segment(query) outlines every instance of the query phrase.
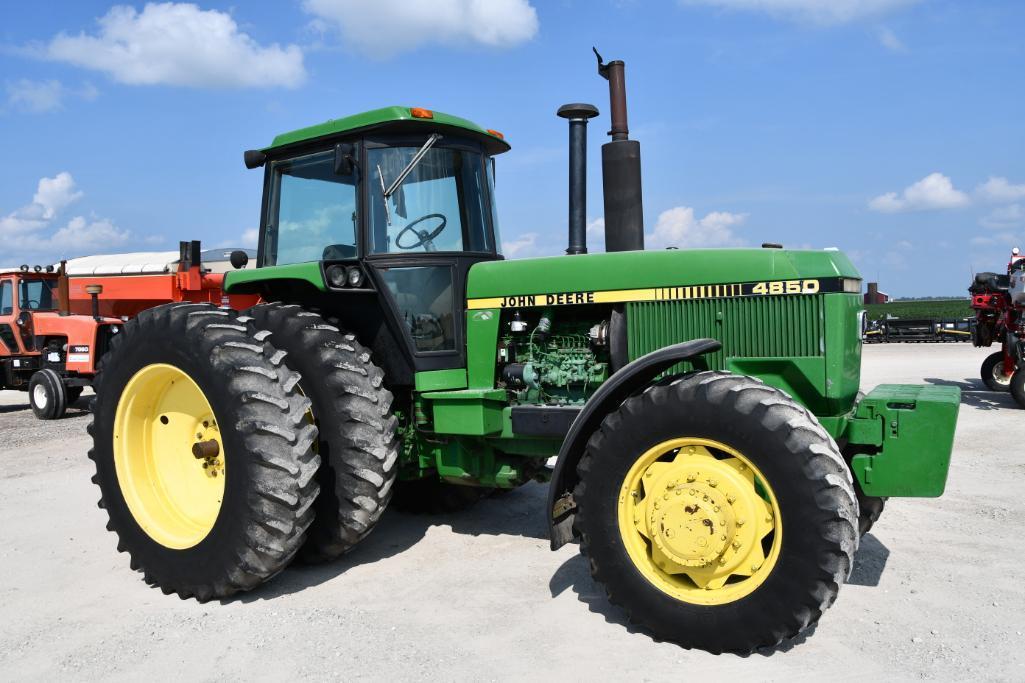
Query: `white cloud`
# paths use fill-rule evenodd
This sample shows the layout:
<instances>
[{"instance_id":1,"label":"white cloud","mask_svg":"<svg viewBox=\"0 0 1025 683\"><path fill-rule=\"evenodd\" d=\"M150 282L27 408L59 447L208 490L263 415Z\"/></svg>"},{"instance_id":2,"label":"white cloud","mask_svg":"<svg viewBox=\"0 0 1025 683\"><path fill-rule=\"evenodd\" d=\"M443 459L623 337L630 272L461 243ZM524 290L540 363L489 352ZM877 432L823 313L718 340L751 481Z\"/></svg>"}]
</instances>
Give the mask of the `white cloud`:
<instances>
[{"instance_id":1,"label":"white cloud","mask_svg":"<svg viewBox=\"0 0 1025 683\"><path fill-rule=\"evenodd\" d=\"M56 80L35 81L27 79L20 79L13 82L6 83L7 98L6 103L8 108L12 110L30 113L45 113L60 110L68 99L75 98L87 101L93 101L100 95L96 87L89 83L85 83L79 88L68 87Z\"/></svg>"},{"instance_id":2,"label":"white cloud","mask_svg":"<svg viewBox=\"0 0 1025 683\"><path fill-rule=\"evenodd\" d=\"M526 257L538 255L538 233L531 232L522 235L515 239L509 240L503 240L502 247L503 255L509 258Z\"/></svg>"},{"instance_id":3,"label":"white cloud","mask_svg":"<svg viewBox=\"0 0 1025 683\"><path fill-rule=\"evenodd\" d=\"M325 24L338 29L347 43L370 55L381 58L412 50L429 43L456 45L474 43L492 47L509 47L532 39L538 31L537 12L528 0L434 0L430 2L410 2L406 0L304 0L303 8L315 17L316 26L322 29Z\"/></svg>"},{"instance_id":4,"label":"white cloud","mask_svg":"<svg viewBox=\"0 0 1025 683\"><path fill-rule=\"evenodd\" d=\"M259 230L256 228L252 228L244 231L241 237L241 246L248 248L254 248L258 245L259 237Z\"/></svg>"},{"instance_id":5,"label":"white cloud","mask_svg":"<svg viewBox=\"0 0 1025 683\"><path fill-rule=\"evenodd\" d=\"M1025 198L1025 184L1013 184L1007 178L1001 177L990 177L986 182L978 186L975 191L978 196L984 200L995 202L1010 202Z\"/></svg>"},{"instance_id":6,"label":"white cloud","mask_svg":"<svg viewBox=\"0 0 1025 683\"><path fill-rule=\"evenodd\" d=\"M1019 237L1013 233L1007 232L984 236L978 236L971 238L970 242L972 246L980 247L1005 246L1009 249L1013 246L1017 246L1019 242Z\"/></svg>"},{"instance_id":7,"label":"white cloud","mask_svg":"<svg viewBox=\"0 0 1025 683\"><path fill-rule=\"evenodd\" d=\"M106 249L111 247L125 245L131 238L130 232L118 228L110 221L106 219L93 219L89 220L81 216L75 216L65 226L57 231L49 240L49 248L63 257L74 255L100 248Z\"/></svg>"},{"instance_id":8,"label":"white cloud","mask_svg":"<svg viewBox=\"0 0 1025 683\"><path fill-rule=\"evenodd\" d=\"M949 177L937 172L929 175L904 189L902 193L890 192L876 197L868 203L870 209L884 213L946 209L962 207L971 203L968 195L954 187Z\"/></svg>"},{"instance_id":9,"label":"white cloud","mask_svg":"<svg viewBox=\"0 0 1025 683\"><path fill-rule=\"evenodd\" d=\"M745 242L733 233L733 228L743 223L748 215L725 212L712 212L700 219L695 219L694 210L690 207L678 206L662 212L657 220L654 232L646 235L646 248L664 248L672 245L681 248L740 246Z\"/></svg>"},{"instance_id":10,"label":"white cloud","mask_svg":"<svg viewBox=\"0 0 1025 683\"><path fill-rule=\"evenodd\" d=\"M987 215L980 219L980 224L984 227L992 229L1004 229L1018 226L1025 222L1025 210L1020 204L1012 204L1007 206L995 208Z\"/></svg>"},{"instance_id":11,"label":"white cloud","mask_svg":"<svg viewBox=\"0 0 1025 683\"><path fill-rule=\"evenodd\" d=\"M52 178L43 178L39 180L36 193L33 197L33 204L43 207L42 218L49 221L59 212L82 197L84 193L77 190L75 182L71 174L65 171Z\"/></svg>"},{"instance_id":12,"label":"white cloud","mask_svg":"<svg viewBox=\"0 0 1025 683\"><path fill-rule=\"evenodd\" d=\"M58 80L34 81L27 79L21 79L12 83L6 84L7 98L7 103L11 108L32 113L43 113L57 110L61 108L64 95L64 88Z\"/></svg>"},{"instance_id":13,"label":"white cloud","mask_svg":"<svg viewBox=\"0 0 1025 683\"><path fill-rule=\"evenodd\" d=\"M106 73L119 82L131 85L168 85L202 87L262 87L277 86L294 87L302 84L306 77L301 49L297 46L260 45L248 35L242 32L229 14L213 10L202 10L194 4L170 3L146 4L141 12L130 6L113 6L99 21L99 34L58 35L45 47L44 54L47 58Z\"/></svg>"},{"instance_id":14,"label":"white cloud","mask_svg":"<svg viewBox=\"0 0 1025 683\"><path fill-rule=\"evenodd\" d=\"M32 202L0 218L0 239L12 240L18 237L46 227L57 213L82 197L83 193L77 190L75 182L70 173L62 172L51 178L43 178L39 180Z\"/></svg>"},{"instance_id":15,"label":"white cloud","mask_svg":"<svg viewBox=\"0 0 1025 683\"><path fill-rule=\"evenodd\" d=\"M134 240L132 232L118 228L108 219L94 217L74 216L62 227L48 234L61 212L83 196L70 173L62 172L51 178L42 178L38 183L32 202L0 218L0 241L3 245L6 256L12 261L38 260L39 256L52 263L60 258L80 255L94 250L120 246Z\"/></svg>"},{"instance_id":16,"label":"white cloud","mask_svg":"<svg viewBox=\"0 0 1025 683\"><path fill-rule=\"evenodd\" d=\"M882 46L893 52L901 53L907 51L907 47L897 36L892 30L887 27L879 27L876 32L876 36Z\"/></svg>"},{"instance_id":17,"label":"white cloud","mask_svg":"<svg viewBox=\"0 0 1025 683\"><path fill-rule=\"evenodd\" d=\"M917 3L921 0L680 0L681 4L711 6L734 10L755 11L769 14L780 18L822 25L835 25L883 15Z\"/></svg>"}]
</instances>

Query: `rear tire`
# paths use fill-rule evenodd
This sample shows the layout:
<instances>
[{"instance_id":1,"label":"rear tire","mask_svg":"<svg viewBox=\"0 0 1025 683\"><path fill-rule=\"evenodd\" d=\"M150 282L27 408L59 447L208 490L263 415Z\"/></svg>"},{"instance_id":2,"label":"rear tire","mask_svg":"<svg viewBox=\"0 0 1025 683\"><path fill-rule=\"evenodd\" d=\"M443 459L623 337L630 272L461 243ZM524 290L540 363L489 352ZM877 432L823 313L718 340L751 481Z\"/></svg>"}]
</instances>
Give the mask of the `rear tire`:
<instances>
[{"instance_id":1,"label":"rear tire","mask_svg":"<svg viewBox=\"0 0 1025 683\"><path fill-rule=\"evenodd\" d=\"M1012 377L1009 384L1009 391L1016 402L1021 408L1025 408L1025 368L1021 368L1016 371Z\"/></svg>"},{"instance_id":2,"label":"rear tire","mask_svg":"<svg viewBox=\"0 0 1025 683\"><path fill-rule=\"evenodd\" d=\"M608 415L590 441L577 469L581 479L574 492L582 551L589 559L592 576L604 586L610 600L624 608L632 622L643 625L659 638L716 653L727 651L742 653L776 645L812 626L832 603L849 573L858 544L858 508L851 476L835 444L813 416L785 394L754 379L717 372L701 372L647 388ZM634 533L650 516L652 524L640 535ZM737 486L738 472L749 482Z\"/></svg>"},{"instance_id":3,"label":"rear tire","mask_svg":"<svg viewBox=\"0 0 1025 683\"><path fill-rule=\"evenodd\" d=\"M194 597L202 602L254 588L281 571L296 554L312 521L320 457L311 450L317 430L303 419L310 403L297 391L298 375L283 365L285 353L266 342L267 333L252 334L234 313L206 304L170 304L147 310L125 325L100 363L95 382L97 396L89 429L94 444L88 455L97 465L93 481L102 490L99 504L109 515L108 529L118 536L118 550L129 553L131 567L142 572L147 582L184 599ZM192 450L199 440L220 442L218 455L204 460ZM221 491L209 488L206 477L219 478L212 470L220 471Z\"/></svg>"},{"instance_id":4,"label":"rear tire","mask_svg":"<svg viewBox=\"0 0 1025 683\"><path fill-rule=\"evenodd\" d=\"M327 561L349 551L372 531L389 503L397 471L399 444L396 433L397 421L391 411L392 395L383 385L384 372L371 361L371 352L359 343L354 335L342 332L319 315L295 305L269 303L255 306L245 313L254 329L269 330L271 343L289 353L284 363L301 375L299 389L312 401L312 416L319 429L317 448L323 462L317 476L322 491L315 505L316 517L299 557L307 562Z\"/></svg>"},{"instance_id":5,"label":"rear tire","mask_svg":"<svg viewBox=\"0 0 1025 683\"><path fill-rule=\"evenodd\" d=\"M59 419L65 415L68 403L68 395L62 379L54 370L47 368L32 374L29 385L29 400L33 412L38 419L45 420Z\"/></svg>"},{"instance_id":6,"label":"rear tire","mask_svg":"<svg viewBox=\"0 0 1025 683\"><path fill-rule=\"evenodd\" d=\"M981 378L988 389L995 392L1009 392L1012 378L1007 376L1003 372L1004 354L1002 350L988 356L982 364L980 372Z\"/></svg>"}]
</instances>

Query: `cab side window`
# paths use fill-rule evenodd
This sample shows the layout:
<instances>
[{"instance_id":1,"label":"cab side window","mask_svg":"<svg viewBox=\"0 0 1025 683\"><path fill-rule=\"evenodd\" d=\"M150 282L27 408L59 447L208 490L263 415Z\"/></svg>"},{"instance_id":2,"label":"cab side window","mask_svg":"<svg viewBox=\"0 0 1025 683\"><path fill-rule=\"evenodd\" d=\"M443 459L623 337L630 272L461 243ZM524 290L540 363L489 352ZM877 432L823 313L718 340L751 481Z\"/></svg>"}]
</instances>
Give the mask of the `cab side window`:
<instances>
[{"instance_id":1,"label":"cab side window","mask_svg":"<svg viewBox=\"0 0 1025 683\"><path fill-rule=\"evenodd\" d=\"M13 314L13 302L12 300L13 288L10 281L4 281L0 282L0 315L9 315Z\"/></svg>"}]
</instances>

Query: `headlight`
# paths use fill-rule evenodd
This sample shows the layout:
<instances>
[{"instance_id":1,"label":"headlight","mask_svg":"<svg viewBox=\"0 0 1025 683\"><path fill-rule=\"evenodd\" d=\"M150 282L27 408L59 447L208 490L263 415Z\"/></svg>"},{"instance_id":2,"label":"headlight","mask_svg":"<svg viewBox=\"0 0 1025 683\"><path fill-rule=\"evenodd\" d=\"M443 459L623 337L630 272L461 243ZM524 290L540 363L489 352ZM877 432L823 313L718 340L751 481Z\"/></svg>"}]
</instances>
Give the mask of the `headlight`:
<instances>
[{"instance_id":1,"label":"headlight","mask_svg":"<svg viewBox=\"0 0 1025 683\"><path fill-rule=\"evenodd\" d=\"M116 335L121 331L119 326L115 325L112 325L110 329L112 335Z\"/></svg>"},{"instance_id":2,"label":"headlight","mask_svg":"<svg viewBox=\"0 0 1025 683\"><path fill-rule=\"evenodd\" d=\"M348 268L346 277L348 285L351 287L360 287L364 281L364 275L360 268L356 266Z\"/></svg>"},{"instance_id":3,"label":"headlight","mask_svg":"<svg viewBox=\"0 0 1025 683\"><path fill-rule=\"evenodd\" d=\"M843 288L843 293L860 294L861 292L861 286L862 282L860 279L846 278L842 278Z\"/></svg>"},{"instance_id":4,"label":"headlight","mask_svg":"<svg viewBox=\"0 0 1025 683\"><path fill-rule=\"evenodd\" d=\"M346 287L347 276L345 267L337 264L328 267L326 270L326 275L331 287L340 288Z\"/></svg>"}]
</instances>

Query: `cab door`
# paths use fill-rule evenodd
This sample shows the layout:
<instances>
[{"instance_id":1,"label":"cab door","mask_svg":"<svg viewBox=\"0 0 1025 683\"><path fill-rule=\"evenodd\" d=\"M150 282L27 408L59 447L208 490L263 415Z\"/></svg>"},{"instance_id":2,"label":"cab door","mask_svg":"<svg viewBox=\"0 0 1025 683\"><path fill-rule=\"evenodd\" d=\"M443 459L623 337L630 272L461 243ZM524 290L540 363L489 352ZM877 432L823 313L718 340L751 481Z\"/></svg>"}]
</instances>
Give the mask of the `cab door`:
<instances>
[{"instance_id":1,"label":"cab door","mask_svg":"<svg viewBox=\"0 0 1025 683\"><path fill-rule=\"evenodd\" d=\"M20 336L17 332L17 309L14 298L15 282L13 277L0 278L0 355L22 355L26 350L20 345Z\"/></svg>"}]
</instances>

